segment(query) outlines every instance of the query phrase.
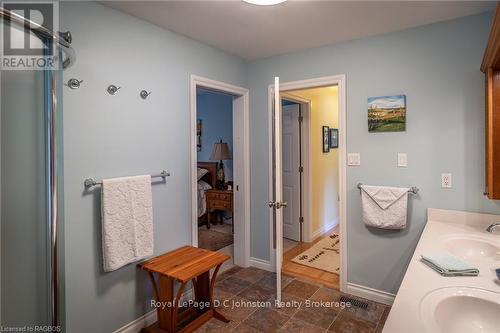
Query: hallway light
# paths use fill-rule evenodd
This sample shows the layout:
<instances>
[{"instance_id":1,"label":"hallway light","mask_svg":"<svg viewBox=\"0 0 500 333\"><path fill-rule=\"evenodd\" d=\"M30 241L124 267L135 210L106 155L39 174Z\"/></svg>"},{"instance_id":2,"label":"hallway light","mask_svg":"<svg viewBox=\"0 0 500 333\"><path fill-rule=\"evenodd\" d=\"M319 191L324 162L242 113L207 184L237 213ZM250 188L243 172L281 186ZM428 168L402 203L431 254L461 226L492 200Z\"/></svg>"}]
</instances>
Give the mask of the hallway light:
<instances>
[{"instance_id":1,"label":"hallway light","mask_svg":"<svg viewBox=\"0 0 500 333\"><path fill-rule=\"evenodd\" d=\"M266 6L279 4L284 2L288 0L242 0L245 2L256 5Z\"/></svg>"}]
</instances>

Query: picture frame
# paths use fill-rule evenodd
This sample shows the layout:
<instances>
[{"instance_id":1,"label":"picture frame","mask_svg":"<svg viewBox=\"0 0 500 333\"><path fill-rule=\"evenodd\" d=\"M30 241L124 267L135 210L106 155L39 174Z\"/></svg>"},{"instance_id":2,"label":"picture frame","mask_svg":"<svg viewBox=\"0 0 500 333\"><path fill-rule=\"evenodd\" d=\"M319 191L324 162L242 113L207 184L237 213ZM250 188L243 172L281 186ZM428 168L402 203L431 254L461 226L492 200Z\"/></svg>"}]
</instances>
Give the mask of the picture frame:
<instances>
[{"instance_id":1,"label":"picture frame","mask_svg":"<svg viewBox=\"0 0 500 333\"><path fill-rule=\"evenodd\" d=\"M323 153L328 153L330 150L330 135L329 126L322 126L322 139L323 148L322 146Z\"/></svg>"},{"instance_id":2,"label":"picture frame","mask_svg":"<svg viewBox=\"0 0 500 333\"><path fill-rule=\"evenodd\" d=\"M402 132L406 131L406 113L407 109L406 104L406 95L402 94L398 95L382 96L368 98L368 130L370 133L397 132Z\"/></svg>"},{"instance_id":3,"label":"picture frame","mask_svg":"<svg viewBox=\"0 0 500 333\"><path fill-rule=\"evenodd\" d=\"M197 122L196 134L197 138L197 152L200 152L202 149L202 120L200 119L198 119Z\"/></svg>"},{"instance_id":4,"label":"picture frame","mask_svg":"<svg viewBox=\"0 0 500 333\"><path fill-rule=\"evenodd\" d=\"M338 129L334 128L330 128L332 129L329 129L329 147L332 148L338 148L339 144Z\"/></svg>"}]
</instances>

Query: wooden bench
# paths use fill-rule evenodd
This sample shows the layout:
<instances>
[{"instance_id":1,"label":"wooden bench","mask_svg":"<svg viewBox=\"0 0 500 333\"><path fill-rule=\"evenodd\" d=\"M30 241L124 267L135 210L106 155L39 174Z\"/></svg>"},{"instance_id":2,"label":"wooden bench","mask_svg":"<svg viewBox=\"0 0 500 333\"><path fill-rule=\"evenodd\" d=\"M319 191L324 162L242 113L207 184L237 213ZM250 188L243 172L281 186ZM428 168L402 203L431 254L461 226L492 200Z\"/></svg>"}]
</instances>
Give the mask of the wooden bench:
<instances>
[{"instance_id":1,"label":"wooden bench","mask_svg":"<svg viewBox=\"0 0 500 333\"><path fill-rule=\"evenodd\" d=\"M148 272L151 279L157 303L157 309L158 319L157 323L143 329L141 333L157 333L192 332L198 328L213 317L227 323L229 320L214 308L213 297L213 290L218 272L222 263L230 259L230 256L224 254L190 246L185 246L178 249L156 257L139 264L138 267ZM193 282L195 304L181 309L180 305L181 296L185 290L186 284L191 281ZM175 280L180 283L180 287L175 294L174 289ZM215 268L211 278L209 271Z\"/></svg>"}]
</instances>

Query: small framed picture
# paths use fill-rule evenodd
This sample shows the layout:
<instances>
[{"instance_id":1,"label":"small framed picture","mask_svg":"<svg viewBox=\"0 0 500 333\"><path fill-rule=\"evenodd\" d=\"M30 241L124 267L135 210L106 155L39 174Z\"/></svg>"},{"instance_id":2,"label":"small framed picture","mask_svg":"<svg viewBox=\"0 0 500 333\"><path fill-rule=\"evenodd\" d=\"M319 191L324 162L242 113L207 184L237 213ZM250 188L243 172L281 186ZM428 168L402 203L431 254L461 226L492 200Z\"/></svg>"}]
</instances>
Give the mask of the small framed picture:
<instances>
[{"instance_id":1,"label":"small framed picture","mask_svg":"<svg viewBox=\"0 0 500 333\"><path fill-rule=\"evenodd\" d=\"M197 133L196 131L197 139L197 150L199 153L202 149L202 121L203 120L199 119L197 121Z\"/></svg>"},{"instance_id":2,"label":"small framed picture","mask_svg":"<svg viewBox=\"0 0 500 333\"><path fill-rule=\"evenodd\" d=\"M338 148L338 142L339 144L338 137L338 129L331 128L333 129L329 129L329 136L330 134L329 141L329 147L332 148Z\"/></svg>"},{"instance_id":3,"label":"small framed picture","mask_svg":"<svg viewBox=\"0 0 500 333\"><path fill-rule=\"evenodd\" d=\"M322 127L323 139L323 153L328 153L330 149L330 139L329 128L328 126L324 126Z\"/></svg>"}]
</instances>

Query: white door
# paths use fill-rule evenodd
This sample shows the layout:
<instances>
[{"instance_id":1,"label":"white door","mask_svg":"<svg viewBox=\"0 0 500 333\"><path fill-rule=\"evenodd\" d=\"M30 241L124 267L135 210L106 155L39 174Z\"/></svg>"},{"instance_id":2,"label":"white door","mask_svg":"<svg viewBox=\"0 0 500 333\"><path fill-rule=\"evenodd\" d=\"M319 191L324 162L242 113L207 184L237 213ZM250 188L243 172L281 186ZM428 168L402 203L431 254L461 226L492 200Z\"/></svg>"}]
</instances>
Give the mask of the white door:
<instances>
[{"instance_id":1,"label":"white door","mask_svg":"<svg viewBox=\"0 0 500 333\"><path fill-rule=\"evenodd\" d=\"M273 173L272 176L272 197L269 202L269 206L272 210L273 214L273 243L275 250L276 274L276 300L281 303L281 274L283 241L282 236L283 232L283 211L287 203L283 200L282 173L282 139L281 102L279 90L279 78L276 76L274 83L274 95L272 115L271 119L272 123L271 129L272 131L272 142L271 153L272 151L271 165Z\"/></svg>"},{"instance_id":2,"label":"white door","mask_svg":"<svg viewBox=\"0 0 500 333\"><path fill-rule=\"evenodd\" d=\"M300 180L299 175L300 159L299 152L300 148L299 121L300 106L297 104L282 106L282 169L283 175L282 179L283 185L283 200L287 203L287 207L283 211L283 237L300 242Z\"/></svg>"},{"instance_id":3,"label":"white door","mask_svg":"<svg viewBox=\"0 0 500 333\"><path fill-rule=\"evenodd\" d=\"M234 237L234 247L233 260L234 264L245 267L247 267L245 249L243 245L245 242L246 232L244 223L245 209L245 187L244 189L245 182L244 178L245 170L244 142L245 132L245 121L244 106L245 100L244 96L233 97L233 184L233 213Z\"/></svg>"}]
</instances>

